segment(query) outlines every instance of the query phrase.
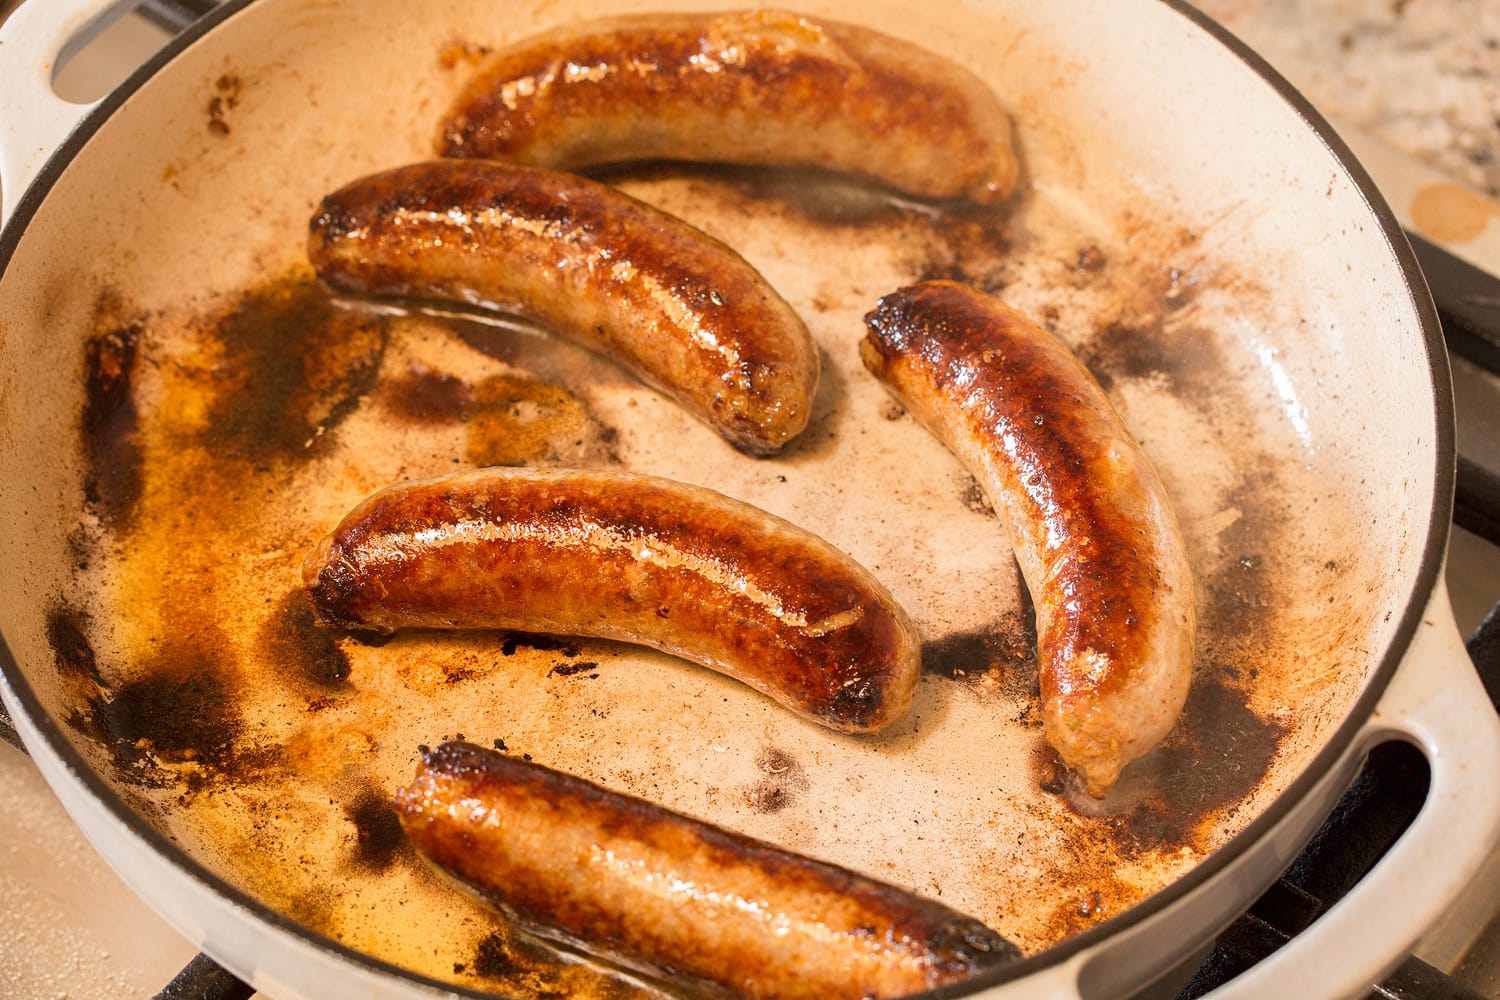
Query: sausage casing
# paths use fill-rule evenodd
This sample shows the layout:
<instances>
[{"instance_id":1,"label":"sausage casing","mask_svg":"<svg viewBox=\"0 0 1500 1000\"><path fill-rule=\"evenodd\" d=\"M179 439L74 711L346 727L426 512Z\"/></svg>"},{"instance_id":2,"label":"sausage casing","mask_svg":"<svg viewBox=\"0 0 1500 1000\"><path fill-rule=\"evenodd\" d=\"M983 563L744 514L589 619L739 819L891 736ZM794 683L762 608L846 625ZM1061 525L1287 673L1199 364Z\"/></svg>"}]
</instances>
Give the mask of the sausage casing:
<instances>
[{"instance_id":1,"label":"sausage casing","mask_svg":"<svg viewBox=\"0 0 1500 1000\"><path fill-rule=\"evenodd\" d=\"M977 970L1019 958L1018 950L992 929L940 904L835 866L798 856L562 773L469 744L451 743L425 753L413 782L395 795L395 806L410 841L440 867L479 890L533 929L630 967L747 997L820 1000L899 996L962 980Z\"/></svg>"},{"instance_id":2,"label":"sausage casing","mask_svg":"<svg viewBox=\"0 0 1500 1000\"><path fill-rule=\"evenodd\" d=\"M865 365L957 456L983 485L1011 540L1036 609L1041 692L1046 738L1096 797L1103 796L1127 763L1154 747L1173 725L1185 701L1192 669L1196 615L1195 587L1178 523L1158 475L1091 375L1060 341L1006 305L959 283L926 282L888 294L866 318L868 337L860 344Z\"/></svg>"},{"instance_id":3,"label":"sausage casing","mask_svg":"<svg viewBox=\"0 0 1500 1000\"><path fill-rule=\"evenodd\" d=\"M563 170L649 158L824 168L855 174L917 197L995 203L1011 194L1018 176L1009 116L985 84L966 70L916 45L861 27L780 11L757 10L725 13L653 14L595 21L517 42L490 55L460 97L442 127L439 150L449 156L488 157Z\"/></svg>"},{"instance_id":4,"label":"sausage casing","mask_svg":"<svg viewBox=\"0 0 1500 1000\"><path fill-rule=\"evenodd\" d=\"M689 225L605 185L560 173L490 162L450 160L410 165L360 179L325 198L311 225L309 256L322 281L337 289L371 295L418 297L489 306L529 318L552 331L616 359L644 381L677 400L738 446L756 455L774 452L806 427L818 378L818 356L805 324L754 268L731 249Z\"/></svg>"},{"instance_id":5,"label":"sausage casing","mask_svg":"<svg viewBox=\"0 0 1500 1000\"><path fill-rule=\"evenodd\" d=\"M732 676L820 724L845 732L875 732L906 713L920 669L920 645L907 615L871 574L827 542L757 508L707 489L653 477L613 472L493 468L389 487L363 501L307 556L303 576L317 614L327 624L388 632L401 628L496 628L609 638L652 646Z\"/></svg>"}]
</instances>

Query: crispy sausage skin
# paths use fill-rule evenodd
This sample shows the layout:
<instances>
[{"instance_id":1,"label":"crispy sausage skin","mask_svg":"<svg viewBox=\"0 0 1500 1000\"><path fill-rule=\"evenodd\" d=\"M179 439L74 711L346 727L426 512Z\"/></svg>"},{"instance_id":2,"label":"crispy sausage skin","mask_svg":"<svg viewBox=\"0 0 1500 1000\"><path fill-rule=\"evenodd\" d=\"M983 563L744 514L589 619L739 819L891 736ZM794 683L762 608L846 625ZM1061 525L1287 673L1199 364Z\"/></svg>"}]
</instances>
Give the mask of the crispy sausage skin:
<instances>
[{"instance_id":1,"label":"crispy sausage skin","mask_svg":"<svg viewBox=\"0 0 1500 1000\"><path fill-rule=\"evenodd\" d=\"M850 173L921 198L999 202L1014 190L1019 172L1008 114L983 82L952 62L904 41L868 29L781 11L756 10L724 13L635 15L564 28L499 49L481 66L442 126L439 148L443 155L499 159L560 169L651 159L825 168Z\"/></svg>"},{"instance_id":2,"label":"crispy sausage skin","mask_svg":"<svg viewBox=\"0 0 1500 1000\"><path fill-rule=\"evenodd\" d=\"M962 980L978 970L1020 958L1015 947L990 928L947 907L838 867L801 857L556 771L469 744L451 743L425 753L412 784L396 793L395 806L410 841L441 868L480 891L537 932L648 973L746 997L819 1000L899 996Z\"/></svg>"},{"instance_id":3,"label":"crispy sausage skin","mask_svg":"<svg viewBox=\"0 0 1500 1000\"><path fill-rule=\"evenodd\" d=\"M883 298L866 319L869 334L860 346L865 364L981 481L1007 532L1036 608L1041 695L1047 739L1095 797L1102 797L1126 764L1152 748L1171 728L1185 701L1192 669L1196 615L1195 587L1176 517L1156 472L1091 375L1060 341L1009 307L962 284L932 281L905 288Z\"/></svg>"},{"instance_id":4,"label":"crispy sausage skin","mask_svg":"<svg viewBox=\"0 0 1500 1000\"><path fill-rule=\"evenodd\" d=\"M653 477L613 472L493 468L386 488L358 505L306 558L303 577L319 619L326 624L387 632L402 628L497 628L609 638L652 646L732 676L820 724L845 732L875 732L906 713L920 669L920 643L906 614L872 575L830 544L771 514L707 489Z\"/></svg>"},{"instance_id":5,"label":"crispy sausage skin","mask_svg":"<svg viewBox=\"0 0 1500 1000\"><path fill-rule=\"evenodd\" d=\"M735 445L755 455L775 452L807 425L818 377L817 351L801 319L750 264L723 244L679 220L606 186L566 174L490 162L449 160L411 165L363 178L326 197L311 224L309 256L320 278L334 289L378 296L411 296L490 306L527 317L558 334L616 359L644 381L679 401Z\"/></svg>"}]
</instances>

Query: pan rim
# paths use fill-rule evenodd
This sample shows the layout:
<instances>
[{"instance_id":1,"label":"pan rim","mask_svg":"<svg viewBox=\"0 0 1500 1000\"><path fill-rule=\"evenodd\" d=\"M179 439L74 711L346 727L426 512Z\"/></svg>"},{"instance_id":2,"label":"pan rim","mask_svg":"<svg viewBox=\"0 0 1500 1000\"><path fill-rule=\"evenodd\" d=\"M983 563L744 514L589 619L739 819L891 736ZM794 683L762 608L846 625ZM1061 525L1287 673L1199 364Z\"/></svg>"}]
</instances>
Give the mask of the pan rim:
<instances>
[{"instance_id":1,"label":"pan rim","mask_svg":"<svg viewBox=\"0 0 1500 1000\"><path fill-rule=\"evenodd\" d=\"M1128 909L1025 960L918 996L936 999L970 995L1061 964L1108 939L1140 925L1192 895L1246 855L1275 829L1349 751L1407 652L1438 583L1451 526L1457 452L1453 392L1441 326L1420 268L1395 216L1372 180L1327 120L1265 60L1232 33L1183 0L1157 0L1218 43L1267 83L1323 144L1360 193L1397 264L1420 325L1433 397L1434 449L1433 504L1410 599L1401 612L1385 652L1346 717L1297 776L1254 820L1184 875ZM117 821L159 857L230 905L265 925L370 973L390 976L451 996L482 1000L495 995L425 976L354 949L290 919L222 879L150 825L95 771L47 713L0 634L0 679L59 764ZM37 173L0 234L0 277L7 271L25 229L67 167L118 108L160 70L196 41L257 0L223 0L219 6L176 36L88 112Z\"/></svg>"}]
</instances>

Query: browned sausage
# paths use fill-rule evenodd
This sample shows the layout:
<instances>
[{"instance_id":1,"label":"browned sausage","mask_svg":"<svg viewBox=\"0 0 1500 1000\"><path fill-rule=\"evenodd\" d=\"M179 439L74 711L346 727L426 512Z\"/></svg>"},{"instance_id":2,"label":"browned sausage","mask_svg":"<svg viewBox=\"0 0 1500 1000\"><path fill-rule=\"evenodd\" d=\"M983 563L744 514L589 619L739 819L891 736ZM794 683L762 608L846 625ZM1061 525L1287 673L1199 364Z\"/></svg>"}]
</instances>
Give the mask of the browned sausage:
<instances>
[{"instance_id":1,"label":"browned sausage","mask_svg":"<svg viewBox=\"0 0 1500 1000\"><path fill-rule=\"evenodd\" d=\"M541 935L556 937L613 961L689 985L717 987L743 997L820 1000L899 996L959 981L979 970L1020 958L1016 948L990 928L947 907L838 867L801 857L556 771L469 744L451 743L424 753L414 781L395 795L395 807L411 842L440 867L477 889Z\"/></svg>"},{"instance_id":2,"label":"browned sausage","mask_svg":"<svg viewBox=\"0 0 1500 1000\"><path fill-rule=\"evenodd\" d=\"M425 297L487 306L520 314L559 334L616 359L643 380L679 401L735 445L755 454L773 453L806 426L818 377L817 351L801 319L742 257L699 230L611 188L570 175L488 162L440 161L403 167L358 180L326 198L311 225L309 256L320 277L333 288L365 294Z\"/></svg>"},{"instance_id":3,"label":"browned sausage","mask_svg":"<svg viewBox=\"0 0 1500 1000\"><path fill-rule=\"evenodd\" d=\"M628 473L494 468L386 488L364 501L307 557L303 576L319 618L327 624L387 632L401 628L499 628L610 638L652 646L732 676L820 724L845 732L875 732L904 714L915 691L920 665L919 641L906 614L872 575L829 543L761 510L704 488Z\"/></svg>"},{"instance_id":4,"label":"browned sausage","mask_svg":"<svg viewBox=\"0 0 1500 1000\"><path fill-rule=\"evenodd\" d=\"M1009 116L985 84L962 68L916 45L861 27L780 11L757 10L725 13L652 14L591 21L518 42L491 54L459 98L442 127L440 149L445 155L495 158L564 170L647 158L826 168L847 172L922 198L965 198L982 203L1001 201L1014 190L1018 174Z\"/></svg>"},{"instance_id":5,"label":"browned sausage","mask_svg":"<svg viewBox=\"0 0 1500 1000\"><path fill-rule=\"evenodd\" d=\"M981 481L1007 532L1036 607L1042 704L1047 739L1095 797L1103 796L1127 763L1154 747L1173 725L1185 701L1192 670L1196 614L1195 587L1177 520L1157 473L1094 379L1060 341L999 301L955 282L926 282L888 294L866 318L868 337L860 346L865 364Z\"/></svg>"}]
</instances>

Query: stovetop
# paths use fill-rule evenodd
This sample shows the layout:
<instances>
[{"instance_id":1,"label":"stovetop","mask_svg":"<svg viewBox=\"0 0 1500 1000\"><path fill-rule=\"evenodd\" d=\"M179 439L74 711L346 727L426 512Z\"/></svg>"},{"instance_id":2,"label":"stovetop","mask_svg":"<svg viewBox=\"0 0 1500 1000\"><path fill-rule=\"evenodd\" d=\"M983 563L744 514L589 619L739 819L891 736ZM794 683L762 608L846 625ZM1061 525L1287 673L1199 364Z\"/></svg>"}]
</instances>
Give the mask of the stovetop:
<instances>
[{"instance_id":1,"label":"stovetop","mask_svg":"<svg viewBox=\"0 0 1500 1000\"><path fill-rule=\"evenodd\" d=\"M197 950L158 918L126 888L83 839L24 754L0 742L0 836L0 997L118 997L155 995L194 958ZM1319 867L1318 852L1356 828L1371 842L1396 838L1420 805L1426 782L1426 766L1417 751L1389 744L1379 749L1349 797L1309 850L1283 879L1206 953L1171 982L1159 985L1150 997L1195 998L1277 946L1341 893L1371 858ZM170 37L170 21L186 6L209 7L214 0L146 2L142 14L129 15L61 70L56 87L67 98L86 101L100 96ZM1447 945L1423 950L1376 991L1376 995L1405 998L1462 997L1500 998L1500 919L1494 920L1459 957ZM1466 484L1494 489L1500 474L1500 343L1487 369L1470 359L1486 351L1482 339L1452 359L1461 453L1476 466ZM1500 548L1462 527L1455 527L1450 545L1447 578L1460 630L1470 636L1500 599ZM223 998L249 995L248 989L214 978L176 995ZM1500 621L1491 621L1487 633L1494 694L1500 695ZM1500 518L1492 495L1488 515L1462 511L1459 520L1496 537L1493 527L1472 518ZM1444 292L1433 270L1429 275L1442 308ZM1500 275L1500 257L1477 262ZM1240 8L1277 7L1273 1L1253 0ZM1 21L17 0L0 0ZM1500 313L1500 299L1476 307ZM1216 0L1219 10L1235 7L1231 0ZM1452 974L1447 979L1423 958Z\"/></svg>"}]
</instances>

